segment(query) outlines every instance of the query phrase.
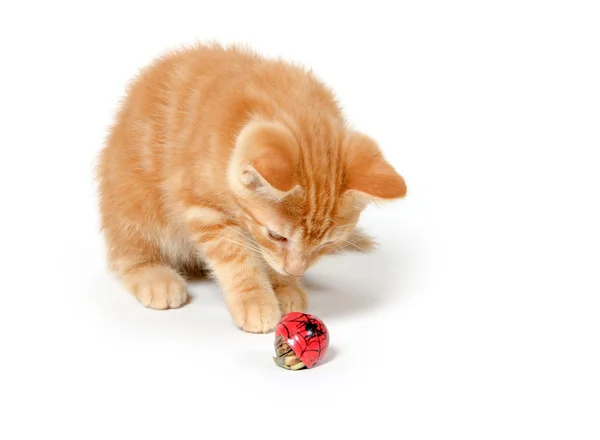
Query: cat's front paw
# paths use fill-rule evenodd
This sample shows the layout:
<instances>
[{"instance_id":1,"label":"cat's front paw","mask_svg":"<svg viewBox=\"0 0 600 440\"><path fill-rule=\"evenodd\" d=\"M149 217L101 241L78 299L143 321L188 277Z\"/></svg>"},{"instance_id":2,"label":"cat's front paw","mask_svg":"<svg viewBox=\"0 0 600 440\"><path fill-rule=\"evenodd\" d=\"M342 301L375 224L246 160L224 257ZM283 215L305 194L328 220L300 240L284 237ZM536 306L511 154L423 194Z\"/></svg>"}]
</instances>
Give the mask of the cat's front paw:
<instances>
[{"instance_id":1,"label":"cat's front paw","mask_svg":"<svg viewBox=\"0 0 600 440\"><path fill-rule=\"evenodd\" d=\"M185 280L172 269L162 266L151 266L137 270L135 273L124 276L124 280L129 289L145 307L162 310L172 308L178 308L185 304L188 297Z\"/></svg>"},{"instance_id":2,"label":"cat's front paw","mask_svg":"<svg viewBox=\"0 0 600 440\"><path fill-rule=\"evenodd\" d=\"M279 303L282 314L286 314L292 312L304 312L307 307L307 295L301 287L295 284L291 284L286 286L280 286L275 288L275 293Z\"/></svg>"},{"instance_id":3,"label":"cat's front paw","mask_svg":"<svg viewBox=\"0 0 600 440\"><path fill-rule=\"evenodd\" d=\"M247 332L254 333L268 333L273 331L281 318L281 314L278 302L274 295L272 294L258 294L252 297L245 299L241 307L236 307L231 310L232 317L237 326Z\"/></svg>"}]
</instances>

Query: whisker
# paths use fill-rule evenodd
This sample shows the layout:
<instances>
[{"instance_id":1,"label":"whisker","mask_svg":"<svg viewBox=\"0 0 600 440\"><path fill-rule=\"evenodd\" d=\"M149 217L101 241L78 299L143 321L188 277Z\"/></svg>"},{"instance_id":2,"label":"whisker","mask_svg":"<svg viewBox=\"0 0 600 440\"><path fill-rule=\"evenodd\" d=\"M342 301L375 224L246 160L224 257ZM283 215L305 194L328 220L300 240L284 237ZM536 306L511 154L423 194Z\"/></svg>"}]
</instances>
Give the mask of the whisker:
<instances>
[{"instance_id":1,"label":"whisker","mask_svg":"<svg viewBox=\"0 0 600 440\"><path fill-rule=\"evenodd\" d=\"M259 244L250 236L247 235L242 231L234 227L230 226L228 226L232 229L228 229L237 233L254 245L258 248L260 248Z\"/></svg>"},{"instance_id":2,"label":"whisker","mask_svg":"<svg viewBox=\"0 0 600 440\"><path fill-rule=\"evenodd\" d=\"M259 250L259 247L255 245L255 244L251 242L246 240L244 236L236 237L230 237L227 235L223 234L219 234L220 237L243 244L254 249Z\"/></svg>"},{"instance_id":3,"label":"whisker","mask_svg":"<svg viewBox=\"0 0 600 440\"><path fill-rule=\"evenodd\" d=\"M349 240L342 243L342 247L341 245L338 249L340 249L341 250L351 246L357 249L357 250L362 251L362 249L358 246L355 244L359 242L364 238L362 237L360 237L352 241Z\"/></svg>"},{"instance_id":4,"label":"whisker","mask_svg":"<svg viewBox=\"0 0 600 440\"><path fill-rule=\"evenodd\" d=\"M362 250L359 247L352 243L347 243L345 244L339 248L337 249L340 250L344 250L349 247L352 247L358 250Z\"/></svg>"},{"instance_id":5,"label":"whisker","mask_svg":"<svg viewBox=\"0 0 600 440\"><path fill-rule=\"evenodd\" d=\"M349 223L347 224L339 225L334 228L336 229L341 228L349 226L355 225L355 223Z\"/></svg>"},{"instance_id":6,"label":"whisker","mask_svg":"<svg viewBox=\"0 0 600 440\"><path fill-rule=\"evenodd\" d=\"M261 249L256 246L248 242L235 240L234 238L229 237L222 233L213 233L211 235L232 243L243 247L249 250L258 254L261 254Z\"/></svg>"},{"instance_id":7,"label":"whisker","mask_svg":"<svg viewBox=\"0 0 600 440\"><path fill-rule=\"evenodd\" d=\"M252 252L261 255L261 254L260 250L252 247L246 244L229 238L222 236L220 238L226 241L240 246L251 251Z\"/></svg>"}]
</instances>

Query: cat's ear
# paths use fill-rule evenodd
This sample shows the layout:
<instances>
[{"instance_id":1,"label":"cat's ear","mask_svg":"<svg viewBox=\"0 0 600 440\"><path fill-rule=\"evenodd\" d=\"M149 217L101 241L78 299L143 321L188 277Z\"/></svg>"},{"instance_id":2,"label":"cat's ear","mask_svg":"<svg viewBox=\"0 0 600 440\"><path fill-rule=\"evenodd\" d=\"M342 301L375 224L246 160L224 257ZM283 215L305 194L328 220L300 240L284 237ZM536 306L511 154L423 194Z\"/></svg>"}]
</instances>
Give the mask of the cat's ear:
<instances>
[{"instance_id":1,"label":"cat's ear","mask_svg":"<svg viewBox=\"0 0 600 440\"><path fill-rule=\"evenodd\" d=\"M237 138L229 169L229 182L234 190L243 191L252 191L274 201L278 201L296 192L301 190L297 183L296 168L298 161L298 151L294 138L287 128L281 124L268 121L250 121L240 132Z\"/></svg>"},{"instance_id":2,"label":"cat's ear","mask_svg":"<svg viewBox=\"0 0 600 440\"><path fill-rule=\"evenodd\" d=\"M404 179L386 160L376 142L364 134L356 132L351 132L347 139L345 151L346 155L346 180L345 184L348 195L362 203L389 201L402 198L407 194L407 187Z\"/></svg>"}]
</instances>

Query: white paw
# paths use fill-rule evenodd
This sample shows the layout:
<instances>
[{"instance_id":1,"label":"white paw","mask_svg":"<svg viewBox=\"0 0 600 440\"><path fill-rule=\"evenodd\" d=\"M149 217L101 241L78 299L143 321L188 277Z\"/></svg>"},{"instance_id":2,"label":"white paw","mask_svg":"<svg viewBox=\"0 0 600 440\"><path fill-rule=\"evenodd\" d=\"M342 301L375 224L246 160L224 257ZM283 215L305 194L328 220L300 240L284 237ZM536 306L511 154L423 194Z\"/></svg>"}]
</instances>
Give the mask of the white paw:
<instances>
[{"instance_id":1,"label":"white paw","mask_svg":"<svg viewBox=\"0 0 600 440\"><path fill-rule=\"evenodd\" d=\"M279 287L274 290L279 303L282 314L286 314L292 312L305 312L307 305L307 295L298 285L287 285L289 286Z\"/></svg>"},{"instance_id":2,"label":"white paw","mask_svg":"<svg viewBox=\"0 0 600 440\"><path fill-rule=\"evenodd\" d=\"M234 307L230 310L233 319L237 326L247 332L254 333L268 333L273 331L281 318L281 313L278 301L272 293L255 294L251 297L245 297L243 303L239 303L239 307Z\"/></svg>"},{"instance_id":3,"label":"white paw","mask_svg":"<svg viewBox=\"0 0 600 440\"><path fill-rule=\"evenodd\" d=\"M165 267L149 267L127 277L127 283L131 291L144 306L149 308L162 310L172 308L178 308L185 304L188 297L185 281L172 269Z\"/></svg>"}]
</instances>

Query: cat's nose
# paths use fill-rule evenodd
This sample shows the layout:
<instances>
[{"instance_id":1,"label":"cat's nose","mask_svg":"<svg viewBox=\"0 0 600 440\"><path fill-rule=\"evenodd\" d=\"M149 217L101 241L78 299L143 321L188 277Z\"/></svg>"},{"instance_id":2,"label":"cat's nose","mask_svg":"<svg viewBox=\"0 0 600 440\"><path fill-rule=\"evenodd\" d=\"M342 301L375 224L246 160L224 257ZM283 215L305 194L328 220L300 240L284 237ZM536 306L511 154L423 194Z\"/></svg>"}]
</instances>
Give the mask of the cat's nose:
<instances>
[{"instance_id":1,"label":"cat's nose","mask_svg":"<svg viewBox=\"0 0 600 440\"><path fill-rule=\"evenodd\" d=\"M300 277L304 274L307 269L308 265L307 261L303 259L304 260L292 260L290 261L286 260L284 264L284 269L287 274L293 277Z\"/></svg>"}]
</instances>

